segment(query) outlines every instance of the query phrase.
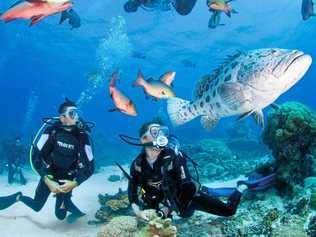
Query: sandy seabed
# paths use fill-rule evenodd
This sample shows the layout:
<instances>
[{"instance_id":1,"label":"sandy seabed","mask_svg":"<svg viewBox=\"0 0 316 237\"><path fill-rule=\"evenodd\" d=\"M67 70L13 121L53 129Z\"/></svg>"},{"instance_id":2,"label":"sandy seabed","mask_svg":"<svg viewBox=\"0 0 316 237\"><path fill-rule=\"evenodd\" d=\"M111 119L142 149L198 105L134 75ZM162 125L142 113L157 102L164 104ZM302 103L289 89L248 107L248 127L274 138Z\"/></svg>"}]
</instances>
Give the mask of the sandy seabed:
<instances>
[{"instance_id":1,"label":"sandy seabed","mask_svg":"<svg viewBox=\"0 0 316 237\"><path fill-rule=\"evenodd\" d=\"M54 212L55 198L51 195L42 210L38 213L25 206L23 203L17 203L8 209L0 211L0 237L95 237L101 226L88 225L88 220L95 220L94 215L101 205L98 204L97 195L100 193L104 194L105 193L113 194L117 192L119 188L126 189L128 185L126 181L112 183L106 179L112 174L116 174L120 175L121 173L117 167L104 167L101 172L95 174L89 179L73 191L73 201L86 215L73 224L69 224L65 221L60 221L55 217ZM28 171L25 176L27 177L28 181L27 185L21 186L17 184L9 185L7 183L7 177L0 175L0 196L8 195L20 191L25 195L33 197L38 183L38 176Z\"/></svg>"},{"instance_id":2,"label":"sandy seabed","mask_svg":"<svg viewBox=\"0 0 316 237\"><path fill-rule=\"evenodd\" d=\"M101 226L88 225L88 220L95 220L94 216L96 212L100 207L97 196L100 193L116 194L119 188L127 190L127 181L110 182L106 179L112 174L121 175L120 170L114 166L109 166L101 169L101 172L95 174L73 191L73 201L86 215L73 224L68 224L65 220L61 221L56 218L54 214L55 199L52 194L41 211L37 213L27 207L22 203L17 203L8 209L0 211L0 237L95 237ZM17 184L7 185L7 176L0 176L0 196L8 195L20 191L25 195L33 197L38 183L38 176L30 171L25 174L28 180L27 185L23 186ZM236 184L236 180L209 183L207 186L212 187L234 187ZM127 166L123 167L128 170Z\"/></svg>"}]
</instances>

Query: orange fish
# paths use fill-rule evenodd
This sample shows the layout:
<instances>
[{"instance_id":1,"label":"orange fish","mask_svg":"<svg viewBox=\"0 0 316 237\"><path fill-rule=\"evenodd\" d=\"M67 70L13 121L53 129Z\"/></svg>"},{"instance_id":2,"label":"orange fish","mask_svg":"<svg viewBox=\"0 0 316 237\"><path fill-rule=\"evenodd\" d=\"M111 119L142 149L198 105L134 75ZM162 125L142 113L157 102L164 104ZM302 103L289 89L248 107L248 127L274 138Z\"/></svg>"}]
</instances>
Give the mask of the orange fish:
<instances>
[{"instance_id":1,"label":"orange fish","mask_svg":"<svg viewBox=\"0 0 316 237\"><path fill-rule=\"evenodd\" d=\"M35 0L29 0L23 1L23 0L16 3L8 9L5 13L0 16L0 19L6 22L6 23L18 19L30 19L31 21L30 26L34 25L48 16L53 15L57 13L62 12L72 7L72 2L68 0L62 1L64 2L59 1L53 2L55 1Z\"/></svg>"},{"instance_id":2,"label":"orange fish","mask_svg":"<svg viewBox=\"0 0 316 237\"><path fill-rule=\"evenodd\" d=\"M215 0L208 3L208 5L209 9L215 11L221 11L225 12L225 14L229 17L231 17L231 13L237 13L237 11L235 11L229 3L230 2L233 0L227 0L229 1L223 0Z\"/></svg>"},{"instance_id":3,"label":"orange fish","mask_svg":"<svg viewBox=\"0 0 316 237\"><path fill-rule=\"evenodd\" d=\"M172 77L168 78L167 82L168 83L165 83L159 80L155 80L152 78L147 79L149 80L145 80L143 75L141 71L139 70L137 77L137 78L133 84L134 87L143 87L146 96L151 96L155 98L156 99L166 99L171 97L175 97L175 94L172 89L170 85L166 84L171 83L173 79ZM163 79L163 77L160 78Z\"/></svg>"},{"instance_id":4,"label":"orange fish","mask_svg":"<svg viewBox=\"0 0 316 237\"><path fill-rule=\"evenodd\" d=\"M114 109L110 109L109 112L113 112L118 111L126 114L132 116L137 116L137 113L136 108L133 102L116 88L116 83L119 78L119 73L120 72L116 71L112 74L109 87L110 95L114 103L115 107Z\"/></svg>"}]
</instances>

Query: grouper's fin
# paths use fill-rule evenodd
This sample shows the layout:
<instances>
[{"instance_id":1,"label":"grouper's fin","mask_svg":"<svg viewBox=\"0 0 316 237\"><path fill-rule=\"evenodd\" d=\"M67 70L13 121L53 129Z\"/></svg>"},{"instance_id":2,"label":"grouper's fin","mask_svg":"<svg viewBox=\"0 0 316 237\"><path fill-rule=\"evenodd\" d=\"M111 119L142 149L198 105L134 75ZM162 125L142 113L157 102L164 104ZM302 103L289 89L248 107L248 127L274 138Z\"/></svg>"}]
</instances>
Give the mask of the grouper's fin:
<instances>
[{"instance_id":1,"label":"grouper's fin","mask_svg":"<svg viewBox=\"0 0 316 237\"><path fill-rule=\"evenodd\" d=\"M262 128L264 128L264 115L262 111L263 110L256 110L258 111L254 111L253 116L257 124Z\"/></svg>"},{"instance_id":2,"label":"grouper's fin","mask_svg":"<svg viewBox=\"0 0 316 237\"><path fill-rule=\"evenodd\" d=\"M186 123L192 120L198 116L198 114L194 114L189 111L189 109L190 101L187 101L180 98L174 97L167 100L167 110L169 117L171 121L174 126L178 126Z\"/></svg>"},{"instance_id":3,"label":"grouper's fin","mask_svg":"<svg viewBox=\"0 0 316 237\"><path fill-rule=\"evenodd\" d=\"M264 116L262 110L253 110L249 111L241 115L237 120L237 121L241 121L248 117L248 116L253 115L254 118L256 122L259 126L263 128L264 126Z\"/></svg>"},{"instance_id":4,"label":"grouper's fin","mask_svg":"<svg viewBox=\"0 0 316 237\"><path fill-rule=\"evenodd\" d=\"M217 123L220 120L217 118L213 118L210 116L205 116L207 115L201 117L201 124L203 128L207 130L211 130Z\"/></svg>"},{"instance_id":5,"label":"grouper's fin","mask_svg":"<svg viewBox=\"0 0 316 237\"><path fill-rule=\"evenodd\" d=\"M237 118L237 122L242 121L249 116L255 111L252 110L250 111L249 111L243 114Z\"/></svg>"}]
</instances>

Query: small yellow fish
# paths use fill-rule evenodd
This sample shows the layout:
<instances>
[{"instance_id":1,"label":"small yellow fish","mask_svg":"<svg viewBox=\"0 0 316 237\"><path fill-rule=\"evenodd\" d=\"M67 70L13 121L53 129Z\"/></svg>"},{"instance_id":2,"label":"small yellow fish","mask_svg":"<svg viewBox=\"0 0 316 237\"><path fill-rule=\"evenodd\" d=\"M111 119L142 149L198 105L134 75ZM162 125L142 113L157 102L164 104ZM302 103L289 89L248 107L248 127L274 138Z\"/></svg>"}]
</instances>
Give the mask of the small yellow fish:
<instances>
[{"instance_id":1,"label":"small yellow fish","mask_svg":"<svg viewBox=\"0 0 316 237\"><path fill-rule=\"evenodd\" d=\"M143 87L144 91L146 95L151 96L157 99L165 99L173 97L175 97L175 94L170 86L159 80L155 80L152 78L147 79L149 80L145 80L143 75L141 71L139 70L137 77L137 78L133 84L134 87ZM168 79L167 83L170 83L170 79Z\"/></svg>"}]
</instances>

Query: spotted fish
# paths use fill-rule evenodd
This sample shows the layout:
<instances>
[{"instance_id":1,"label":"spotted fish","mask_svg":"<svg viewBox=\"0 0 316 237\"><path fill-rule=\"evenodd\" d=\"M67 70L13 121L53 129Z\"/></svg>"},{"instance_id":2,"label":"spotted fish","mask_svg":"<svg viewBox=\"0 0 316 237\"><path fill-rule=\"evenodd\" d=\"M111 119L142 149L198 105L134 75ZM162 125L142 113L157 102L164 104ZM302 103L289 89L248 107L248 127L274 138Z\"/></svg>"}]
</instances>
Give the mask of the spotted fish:
<instances>
[{"instance_id":1,"label":"spotted fish","mask_svg":"<svg viewBox=\"0 0 316 237\"><path fill-rule=\"evenodd\" d=\"M273 103L278 97L288 90L302 78L312 63L312 57L300 51L274 48L276 49L258 49L247 52L239 52L232 56L210 75L204 76L196 85L194 93L194 97L191 102L178 98L170 98L167 103L167 110L172 123L175 125L181 125L190 121L197 117L201 117L201 122L203 127L209 129L213 127L221 118L229 116L239 115L241 119L250 115L254 116L258 124L264 127L264 121L262 109Z\"/></svg>"}]
</instances>

